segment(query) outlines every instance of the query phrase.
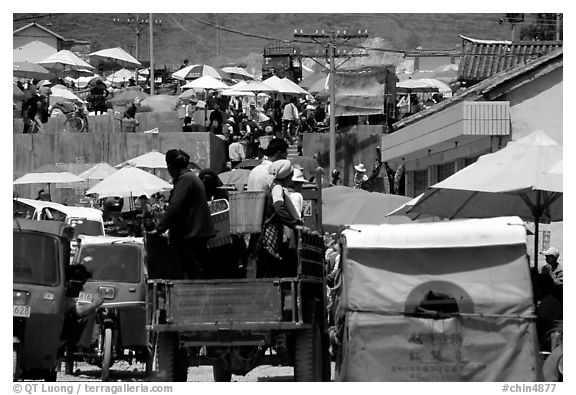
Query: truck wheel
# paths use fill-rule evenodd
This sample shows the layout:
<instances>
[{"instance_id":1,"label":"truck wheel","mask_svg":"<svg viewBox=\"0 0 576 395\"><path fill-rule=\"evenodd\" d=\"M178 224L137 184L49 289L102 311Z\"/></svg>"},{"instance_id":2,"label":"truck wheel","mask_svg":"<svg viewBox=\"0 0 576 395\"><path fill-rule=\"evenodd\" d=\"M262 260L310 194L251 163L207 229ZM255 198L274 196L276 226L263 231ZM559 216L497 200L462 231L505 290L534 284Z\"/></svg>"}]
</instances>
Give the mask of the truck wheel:
<instances>
[{"instance_id":1,"label":"truck wheel","mask_svg":"<svg viewBox=\"0 0 576 395\"><path fill-rule=\"evenodd\" d=\"M74 348L75 347L66 345L65 348L65 374L70 375L74 374Z\"/></svg>"},{"instance_id":2,"label":"truck wheel","mask_svg":"<svg viewBox=\"0 0 576 395\"><path fill-rule=\"evenodd\" d=\"M42 376L43 380L47 382L56 382L57 380L57 371L55 370L49 370L45 372L44 372Z\"/></svg>"},{"instance_id":3,"label":"truck wheel","mask_svg":"<svg viewBox=\"0 0 576 395\"><path fill-rule=\"evenodd\" d=\"M159 381L174 382L176 379L178 366L177 365L178 341L177 334L173 333L163 332L158 334L157 345L157 372Z\"/></svg>"},{"instance_id":4,"label":"truck wheel","mask_svg":"<svg viewBox=\"0 0 576 395\"><path fill-rule=\"evenodd\" d=\"M109 377L111 363L112 361L112 328L106 328L103 335L104 336L103 343L103 352L101 372L101 381L107 381Z\"/></svg>"},{"instance_id":5,"label":"truck wheel","mask_svg":"<svg viewBox=\"0 0 576 395\"><path fill-rule=\"evenodd\" d=\"M294 381L299 382L318 382L322 381L323 375L323 362L322 337L319 325L315 325L311 328L303 329L297 332L294 341Z\"/></svg>"},{"instance_id":6,"label":"truck wheel","mask_svg":"<svg viewBox=\"0 0 576 395\"><path fill-rule=\"evenodd\" d=\"M322 337L322 382L331 382L331 360L329 348L329 336L323 332Z\"/></svg>"},{"instance_id":7,"label":"truck wheel","mask_svg":"<svg viewBox=\"0 0 576 395\"><path fill-rule=\"evenodd\" d=\"M230 382L231 380L232 375L231 371L227 365L225 361L219 361L221 360L214 362L213 369L213 373L214 381L217 382Z\"/></svg>"},{"instance_id":8,"label":"truck wheel","mask_svg":"<svg viewBox=\"0 0 576 395\"><path fill-rule=\"evenodd\" d=\"M179 349L176 355L175 376L175 382L187 382L188 370L188 355L185 349Z\"/></svg>"}]
</instances>

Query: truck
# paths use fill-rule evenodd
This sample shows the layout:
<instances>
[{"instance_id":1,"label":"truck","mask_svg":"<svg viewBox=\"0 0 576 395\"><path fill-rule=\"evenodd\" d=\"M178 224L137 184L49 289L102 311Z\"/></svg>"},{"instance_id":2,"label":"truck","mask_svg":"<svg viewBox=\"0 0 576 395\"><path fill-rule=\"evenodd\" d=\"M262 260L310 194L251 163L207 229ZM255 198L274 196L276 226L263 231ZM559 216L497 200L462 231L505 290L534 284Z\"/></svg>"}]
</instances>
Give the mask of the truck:
<instances>
[{"instance_id":1,"label":"truck","mask_svg":"<svg viewBox=\"0 0 576 395\"><path fill-rule=\"evenodd\" d=\"M392 225L352 225L340 235L341 256L330 297L334 321L332 341L336 362L336 381L512 381L517 382L542 381L542 366L536 330L536 317L526 244L526 229L522 220L516 216L495 218Z\"/></svg>"},{"instance_id":2,"label":"truck","mask_svg":"<svg viewBox=\"0 0 576 395\"><path fill-rule=\"evenodd\" d=\"M256 278L249 269L245 278L189 280L148 279L146 324L155 344L155 369L158 379L165 381L186 381L188 366L212 365L214 381L230 381L233 375L245 375L259 365L294 366L294 381L329 381L331 364L329 355L328 318L326 307L326 279L324 263L324 242L322 234L321 205L321 188L320 183L304 187L304 226L298 229L296 269L294 275L288 277ZM230 204L230 218L235 218L235 206ZM248 266L254 265L255 261L248 259ZM238 194L251 192L230 192Z\"/></svg>"}]
</instances>

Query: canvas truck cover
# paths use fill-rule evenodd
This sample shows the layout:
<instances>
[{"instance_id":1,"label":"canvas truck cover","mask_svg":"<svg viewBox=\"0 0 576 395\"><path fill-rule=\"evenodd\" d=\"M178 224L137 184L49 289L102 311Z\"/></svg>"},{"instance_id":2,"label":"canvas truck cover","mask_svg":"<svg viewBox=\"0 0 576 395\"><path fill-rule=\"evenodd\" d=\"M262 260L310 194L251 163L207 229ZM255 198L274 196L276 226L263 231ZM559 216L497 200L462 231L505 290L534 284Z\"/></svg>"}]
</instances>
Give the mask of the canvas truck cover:
<instances>
[{"instance_id":1,"label":"canvas truck cover","mask_svg":"<svg viewBox=\"0 0 576 395\"><path fill-rule=\"evenodd\" d=\"M335 304L335 320L340 331L342 360L336 379L344 381L541 381L531 283L526 252L526 232L523 222L517 217L451 221L436 223L392 225L357 225L343 232L343 252L340 277L341 285Z\"/></svg>"}]
</instances>

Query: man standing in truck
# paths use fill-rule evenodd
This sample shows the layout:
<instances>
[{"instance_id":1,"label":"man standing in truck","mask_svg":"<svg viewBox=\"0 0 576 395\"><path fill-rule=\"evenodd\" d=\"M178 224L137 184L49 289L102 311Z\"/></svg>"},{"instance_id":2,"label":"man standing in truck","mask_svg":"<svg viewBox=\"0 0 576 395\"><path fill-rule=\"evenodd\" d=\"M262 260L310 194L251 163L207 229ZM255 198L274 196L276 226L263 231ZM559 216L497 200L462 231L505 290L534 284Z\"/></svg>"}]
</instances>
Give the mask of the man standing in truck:
<instances>
[{"instance_id":1,"label":"man standing in truck","mask_svg":"<svg viewBox=\"0 0 576 395\"><path fill-rule=\"evenodd\" d=\"M169 203L164 214L156 227L156 232L162 234L169 229L169 246L179 267L184 270L184 276L188 279L205 279L207 246L208 239L214 236L215 232L205 194L204 186L199 177L188 169L190 157L186 152L178 149L171 149L166 154L166 160L168 171L173 180L173 188L170 194Z\"/></svg>"}]
</instances>

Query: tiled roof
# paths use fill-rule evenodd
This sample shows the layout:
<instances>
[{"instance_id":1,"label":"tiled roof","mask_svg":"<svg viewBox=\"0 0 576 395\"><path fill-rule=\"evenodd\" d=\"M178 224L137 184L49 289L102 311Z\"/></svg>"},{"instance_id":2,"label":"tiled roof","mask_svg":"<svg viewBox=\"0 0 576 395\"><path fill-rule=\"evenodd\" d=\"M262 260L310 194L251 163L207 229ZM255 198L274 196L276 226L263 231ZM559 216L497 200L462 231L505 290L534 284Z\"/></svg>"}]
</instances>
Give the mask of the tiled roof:
<instances>
[{"instance_id":1,"label":"tiled roof","mask_svg":"<svg viewBox=\"0 0 576 395\"><path fill-rule=\"evenodd\" d=\"M499 86L523 74L555 62L562 62L564 49L560 48L545 55L524 65L519 65L509 70L504 71L467 88L440 102L426 109L420 111L393 124L395 131L408 125L419 121L429 116L445 109L457 103L465 100L472 95L485 95Z\"/></svg>"},{"instance_id":2,"label":"tiled roof","mask_svg":"<svg viewBox=\"0 0 576 395\"><path fill-rule=\"evenodd\" d=\"M527 63L534 59L544 55L555 49L562 48L563 41L521 41L517 42L507 41L482 40L472 39L464 36L460 36L463 41L463 49L458 71L458 80L474 83L481 81L498 73Z\"/></svg>"},{"instance_id":3,"label":"tiled roof","mask_svg":"<svg viewBox=\"0 0 576 395\"><path fill-rule=\"evenodd\" d=\"M459 56L460 52L455 49L438 49L434 48L424 49L419 48L415 49L406 52L405 57L413 57L434 56Z\"/></svg>"}]
</instances>

